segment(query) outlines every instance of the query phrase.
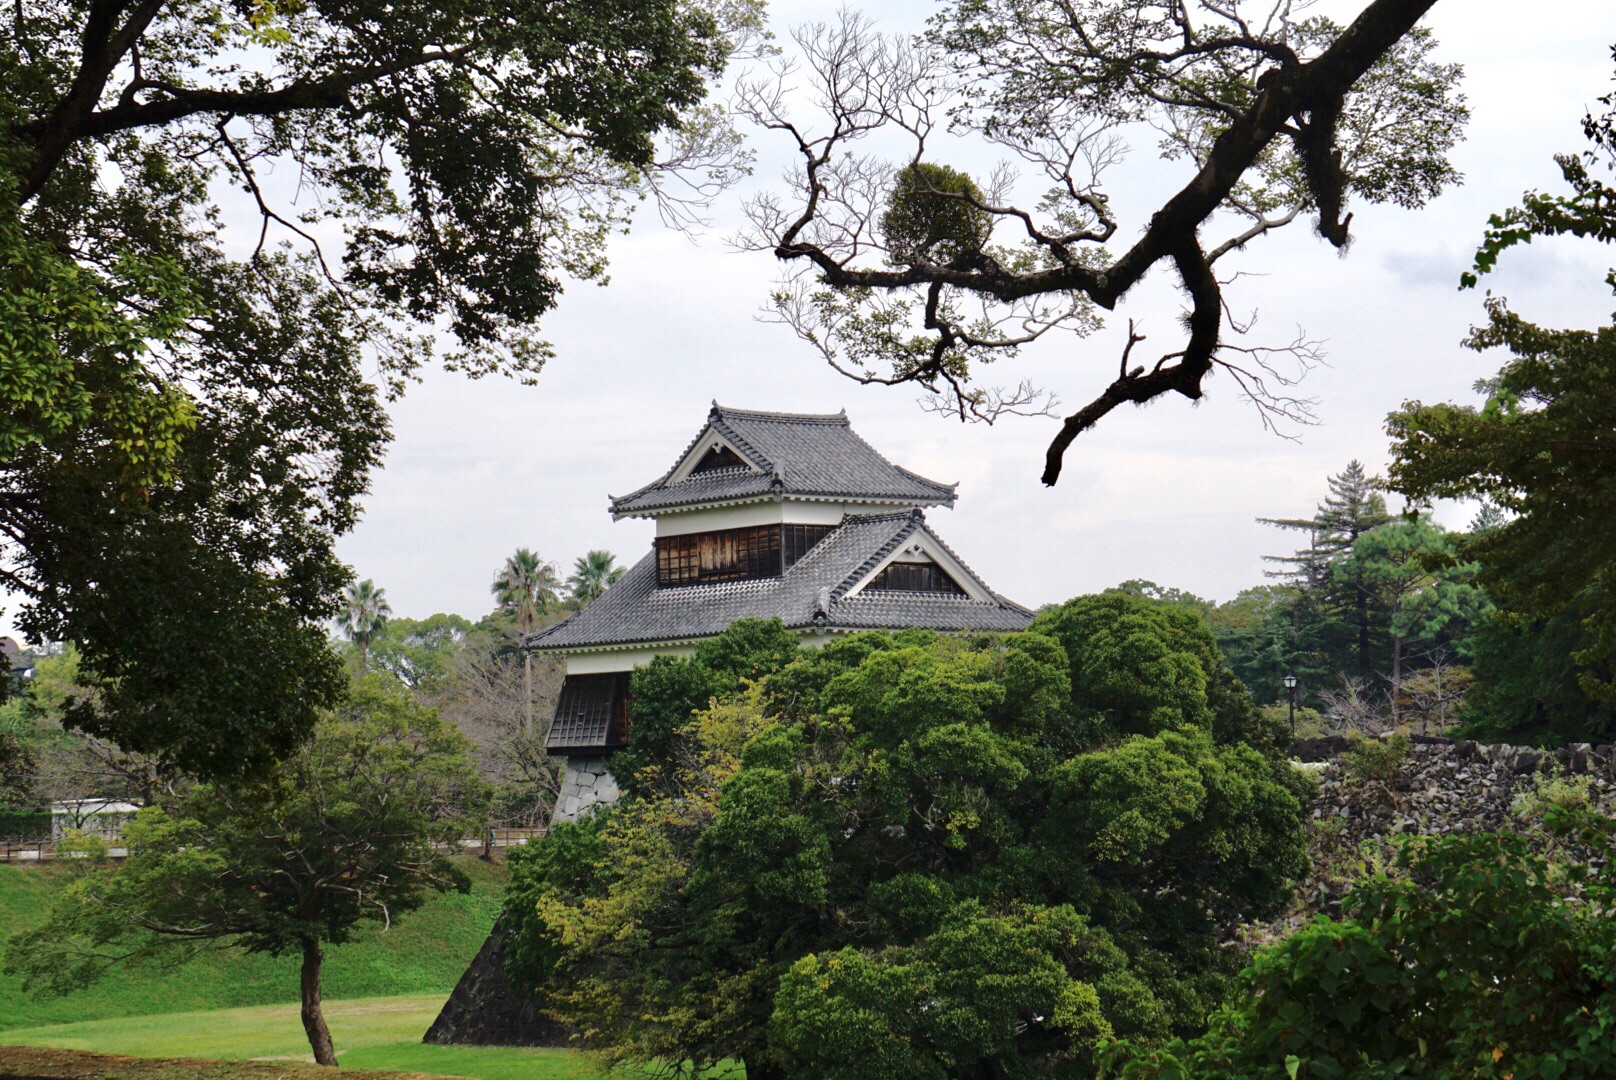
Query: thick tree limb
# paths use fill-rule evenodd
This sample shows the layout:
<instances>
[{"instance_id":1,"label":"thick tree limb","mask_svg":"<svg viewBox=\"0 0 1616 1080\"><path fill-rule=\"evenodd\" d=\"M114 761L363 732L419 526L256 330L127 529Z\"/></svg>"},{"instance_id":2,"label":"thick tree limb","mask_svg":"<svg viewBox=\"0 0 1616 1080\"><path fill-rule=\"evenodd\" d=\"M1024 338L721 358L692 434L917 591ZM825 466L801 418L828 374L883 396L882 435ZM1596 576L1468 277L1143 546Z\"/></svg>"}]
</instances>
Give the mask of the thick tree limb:
<instances>
[{"instance_id":1,"label":"thick tree limb","mask_svg":"<svg viewBox=\"0 0 1616 1080\"><path fill-rule=\"evenodd\" d=\"M806 260L828 286L847 289L929 289L928 313L937 307L935 290L941 285L1007 303L1053 294L1078 294L1109 311L1162 260L1171 260L1192 299L1189 342L1149 371L1125 372L1096 399L1066 420L1046 455L1045 484L1056 482L1065 450L1078 435L1126 400L1140 403L1172 390L1199 399L1202 382L1214 364L1222 318L1221 288L1210 270L1211 262L1265 232L1293 220L1300 208L1270 219L1253 210L1254 227L1207 255L1196 238L1197 231L1227 200L1278 137L1290 137L1302 159L1323 236L1339 248L1348 244L1351 215L1341 215L1344 176L1335 142L1336 121L1348 91L1397 46L1436 0L1372 0L1351 24L1315 58L1302 63L1289 47L1256 48L1263 40L1243 29L1240 35L1196 40L1186 25L1184 46L1170 56L1185 57L1225 48L1251 49L1276 63L1256 80L1254 100L1243 110L1212 110L1203 102L1194 106L1230 118L1202 156L1197 174L1153 214L1141 237L1109 266L1095 266L1092 260L1055 257L1038 269L1010 270L992 258L945 265L925 261L866 268L852 264L856 248L846 252L813 236L826 200L834 143L852 136L842 132L813 143L788 124L802 152L807 204L800 216L782 225L773 247L781 261ZM1028 221L1022 216L985 200L971 200L983 211ZM1050 248L1062 238L1029 230L1033 240ZM1082 38L1087 30L1074 15L1070 29ZM946 331L939 338L940 351L954 343ZM1151 53L1148 60L1159 63L1168 53ZM1103 51L1099 44L1088 42L1093 55Z\"/></svg>"},{"instance_id":2,"label":"thick tree limb","mask_svg":"<svg viewBox=\"0 0 1616 1080\"><path fill-rule=\"evenodd\" d=\"M263 117L289 111L333 108L345 105L355 89L423 65L461 59L475 47L472 41L455 48L417 49L383 62L355 66L316 79L302 79L271 89L231 90L186 87L144 77L137 46L167 0L94 0L82 31L79 66L68 89L48 115L17 126L14 131L35 144L35 158L22 175L21 200L25 205L38 194L75 141L141 128L159 126L202 113ZM134 76L110 108L98 109L112 75L127 58L134 66ZM137 100L142 91L159 95L153 100Z\"/></svg>"},{"instance_id":3,"label":"thick tree limb","mask_svg":"<svg viewBox=\"0 0 1616 1080\"><path fill-rule=\"evenodd\" d=\"M162 7L164 0L141 0L132 7L121 0L94 0L82 33L80 67L66 93L42 124L36 136L36 160L22 175L22 202L26 203L35 196L76 139L85 120L95 109L114 70L135 44ZM119 26L118 19L127 11L127 17Z\"/></svg>"}]
</instances>

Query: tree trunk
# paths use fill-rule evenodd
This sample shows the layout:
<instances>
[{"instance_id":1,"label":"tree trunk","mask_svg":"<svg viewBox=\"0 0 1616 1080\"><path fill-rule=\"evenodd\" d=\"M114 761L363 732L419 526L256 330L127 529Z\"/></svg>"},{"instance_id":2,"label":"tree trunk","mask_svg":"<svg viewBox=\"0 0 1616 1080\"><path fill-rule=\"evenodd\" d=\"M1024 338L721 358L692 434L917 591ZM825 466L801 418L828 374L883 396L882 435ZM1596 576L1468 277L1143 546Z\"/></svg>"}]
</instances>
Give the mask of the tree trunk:
<instances>
[{"instance_id":1,"label":"tree trunk","mask_svg":"<svg viewBox=\"0 0 1616 1080\"><path fill-rule=\"evenodd\" d=\"M531 669L531 653L527 651L524 644L524 734L531 734L533 730Z\"/></svg>"},{"instance_id":2,"label":"tree trunk","mask_svg":"<svg viewBox=\"0 0 1616 1080\"><path fill-rule=\"evenodd\" d=\"M305 936L302 940L303 956L301 971L301 1019L317 1065L334 1066L338 1065L331 1036L324 1019L321 1004L321 968L323 955L319 939Z\"/></svg>"},{"instance_id":3,"label":"tree trunk","mask_svg":"<svg viewBox=\"0 0 1616 1080\"><path fill-rule=\"evenodd\" d=\"M1368 608L1368 590L1360 582L1356 586L1356 615L1358 634L1357 650L1358 654L1358 671L1360 678L1367 678L1370 673L1370 632Z\"/></svg>"},{"instance_id":4,"label":"tree trunk","mask_svg":"<svg viewBox=\"0 0 1616 1080\"><path fill-rule=\"evenodd\" d=\"M1400 706L1403 640L1400 636L1393 636L1393 648L1391 684L1391 714L1394 727L1400 723Z\"/></svg>"}]
</instances>

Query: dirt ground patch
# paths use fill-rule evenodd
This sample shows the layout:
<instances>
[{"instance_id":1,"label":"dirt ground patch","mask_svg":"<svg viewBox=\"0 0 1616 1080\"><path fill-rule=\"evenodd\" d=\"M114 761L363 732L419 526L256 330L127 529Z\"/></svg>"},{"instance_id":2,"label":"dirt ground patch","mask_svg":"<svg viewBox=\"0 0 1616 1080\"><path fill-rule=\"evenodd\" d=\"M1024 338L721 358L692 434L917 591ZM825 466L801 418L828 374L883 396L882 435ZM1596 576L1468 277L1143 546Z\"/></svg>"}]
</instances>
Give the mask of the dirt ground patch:
<instances>
[{"instance_id":1,"label":"dirt ground patch","mask_svg":"<svg viewBox=\"0 0 1616 1080\"><path fill-rule=\"evenodd\" d=\"M331 1080L334 1070L293 1062L236 1061L187 1058L143 1058L93 1052L22 1046L0 1046L0 1076L13 1080ZM342 1080L444 1080L421 1073L341 1069Z\"/></svg>"}]
</instances>

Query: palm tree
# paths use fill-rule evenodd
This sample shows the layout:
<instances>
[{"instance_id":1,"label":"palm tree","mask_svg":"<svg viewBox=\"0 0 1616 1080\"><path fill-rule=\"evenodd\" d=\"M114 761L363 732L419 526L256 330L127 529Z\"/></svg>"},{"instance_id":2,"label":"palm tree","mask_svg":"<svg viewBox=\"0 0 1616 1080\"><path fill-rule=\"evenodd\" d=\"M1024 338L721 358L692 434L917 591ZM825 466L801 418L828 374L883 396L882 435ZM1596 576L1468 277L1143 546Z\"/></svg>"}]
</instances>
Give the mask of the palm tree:
<instances>
[{"instance_id":1,"label":"palm tree","mask_svg":"<svg viewBox=\"0 0 1616 1080\"><path fill-rule=\"evenodd\" d=\"M515 615L522 640L524 667L525 724L527 731L532 731L531 656L526 647L526 639L538 617L559 601L556 589L560 584L554 565L542 561L531 549L522 548L508 558L504 567L497 575L491 588L500 609Z\"/></svg>"},{"instance_id":2,"label":"palm tree","mask_svg":"<svg viewBox=\"0 0 1616 1080\"><path fill-rule=\"evenodd\" d=\"M344 593L344 603L338 617L339 625L344 634L358 647L361 673L367 670L368 647L374 635L384 627L392 610L385 597L385 590L376 587L370 578L348 585Z\"/></svg>"},{"instance_id":3,"label":"palm tree","mask_svg":"<svg viewBox=\"0 0 1616 1080\"><path fill-rule=\"evenodd\" d=\"M573 599L581 605L589 603L617 582L625 572L625 568L615 565L615 554L605 550L590 550L587 555L576 558L573 574L566 580Z\"/></svg>"}]
</instances>

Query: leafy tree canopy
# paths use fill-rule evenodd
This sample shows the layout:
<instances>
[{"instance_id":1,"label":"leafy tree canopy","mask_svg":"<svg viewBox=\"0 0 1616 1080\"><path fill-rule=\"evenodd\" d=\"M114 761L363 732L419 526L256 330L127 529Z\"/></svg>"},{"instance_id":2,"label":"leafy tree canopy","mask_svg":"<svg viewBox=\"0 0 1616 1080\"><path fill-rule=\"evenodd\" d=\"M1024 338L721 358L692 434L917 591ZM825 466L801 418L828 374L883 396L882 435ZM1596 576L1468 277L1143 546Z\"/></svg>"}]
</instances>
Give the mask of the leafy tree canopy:
<instances>
[{"instance_id":1,"label":"leafy tree canopy","mask_svg":"<svg viewBox=\"0 0 1616 1080\"><path fill-rule=\"evenodd\" d=\"M1609 683L1616 672L1601 662L1578 665L1575 657L1586 656L1595 644L1580 600L1549 619L1532 621L1491 619L1481 624L1472 642L1474 684L1467 693L1462 714L1462 734L1481 741L1559 748L1574 742L1616 743L1616 697L1591 697L1583 687L1591 674L1596 686Z\"/></svg>"},{"instance_id":2,"label":"leafy tree canopy","mask_svg":"<svg viewBox=\"0 0 1616 1080\"><path fill-rule=\"evenodd\" d=\"M447 368L533 377L548 353L537 328L569 277L602 277L604 239L665 176L722 186L741 164L729 131L700 103L737 39L757 18L751 3L634 0L630 3L192 3L187 0L48 0L0 9L0 416L0 585L26 599L19 626L34 638L78 641L88 671L104 685L104 712L75 714L76 725L214 775L258 768L289 749L341 695L343 680L321 632L347 575L332 551L333 538L350 528L389 430L372 370L395 392L429 358L441 329Z\"/></svg>"},{"instance_id":3,"label":"leafy tree canopy","mask_svg":"<svg viewBox=\"0 0 1616 1080\"><path fill-rule=\"evenodd\" d=\"M1401 877L1376 876L1346 897L1343 922L1321 919L1264 953L1244 972L1238 1002L1215 1015L1206 1035L1159 1051L1124 1043L1107 1048L1107 1077L1213 1080L1438 1077L1597 1078L1616 1071L1616 1049L1608 1035L1616 1019L1616 925L1608 916L1613 822L1595 817L1566 813L1559 824L1578 840L1553 867L1518 838L1479 834L1410 841L1400 853ZM1582 891L1582 902L1567 902L1572 888Z\"/></svg>"},{"instance_id":4,"label":"leafy tree canopy","mask_svg":"<svg viewBox=\"0 0 1616 1080\"><path fill-rule=\"evenodd\" d=\"M1616 324L1591 330L1545 328L1509 309L1502 297L1487 300L1488 322L1472 332L1466 344L1478 350L1504 348L1511 356L1496 376L1480 385L1489 397L1483 407L1409 402L1387 420L1395 445L1390 485L1413 498L1482 498L1513 516L1476 534L1465 554L1483 564L1482 579L1509 615L1525 622L1550 620L1575 607L1592 639L1582 651L1584 689L1602 697L1616 691L1608 676L1616 657L1616 531L1609 527L1616 510ZM1573 235L1609 243L1616 239L1616 191L1594 171L1616 169L1616 107L1599 116L1588 114L1583 126L1595 149L1558 159L1571 194L1529 193L1521 206L1494 216L1466 284L1492 269L1503 252L1534 237Z\"/></svg>"},{"instance_id":5,"label":"leafy tree canopy","mask_svg":"<svg viewBox=\"0 0 1616 1080\"><path fill-rule=\"evenodd\" d=\"M406 686L424 690L436 688L452 678L454 664L460 646L476 626L469 620L453 613L438 613L424 619L390 618L369 642L369 658L377 668L390 674Z\"/></svg>"},{"instance_id":6,"label":"leafy tree canopy","mask_svg":"<svg viewBox=\"0 0 1616 1080\"><path fill-rule=\"evenodd\" d=\"M699 643L690 657L659 656L633 672L631 680L631 718L628 747L613 758L613 773L626 791L657 783L661 768L670 763L678 732L715 698L725 698L739 691L746 680L756 681L787 666L800 652L799 638L785 629L779 620L742 619L732 623L726 633Z\"/></svg>"},{"instance_id":7,"label":"leafy tree canopy","mask_svg":"<svg viewBox=\"0 0 1616 1080\"><path fill-rule=\"evenodd\" d=\"M1040 617L1030 633L962 639L923 631L859 634L810 650L772 650L769 623L718 638L706 659L760 681L718 698L679 725L656 765L657 783L526 850L514 866L508 909L516 929L511 969L616 1060L745 1061L749 1077L1086 1076L1099 1041L1123 1033L1154 1042L1199 1025L1232 971L1223 936L1235 922L1275 908L1306 864L1299 835L1305 783L1270 745L1195 611L1114 594L1073 601Z\"/></svg>"},{"instance_id":8,"label":"leafy tree canopy","mask_svg":"<svg viewBox=\"0 0 1616 1080\"><path fill-rule=\"evenodd\" d=\"M389 922L419 907L430 892L466 885L447 859L443 849L481 832L485 793L468 755L467 738L400 689L375 676L357 684L341 709L321 720L310 739L271 773L246 784L200 784L170 805L141 810L122 837L131 854L115 864L90 861L77 881L63 891L44 923L11 941L6 970L23 972L29 983L62 993L92 982L113 962L180 962L199 948L225 946L273 954L302 954L303 1021L318 1062L337 1063L319 1005L322 945L346 941L362 922Z\"/></svg>"}]
</instances>

